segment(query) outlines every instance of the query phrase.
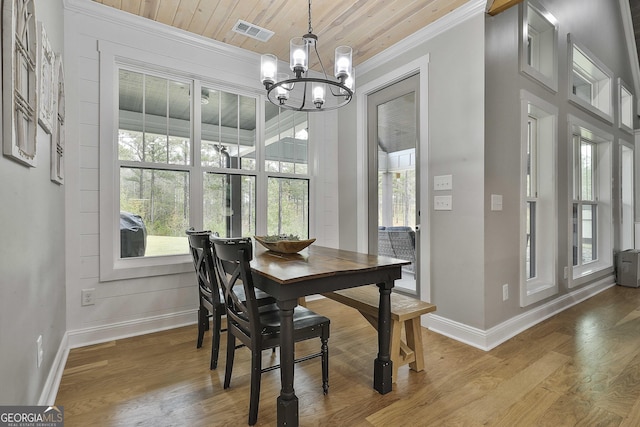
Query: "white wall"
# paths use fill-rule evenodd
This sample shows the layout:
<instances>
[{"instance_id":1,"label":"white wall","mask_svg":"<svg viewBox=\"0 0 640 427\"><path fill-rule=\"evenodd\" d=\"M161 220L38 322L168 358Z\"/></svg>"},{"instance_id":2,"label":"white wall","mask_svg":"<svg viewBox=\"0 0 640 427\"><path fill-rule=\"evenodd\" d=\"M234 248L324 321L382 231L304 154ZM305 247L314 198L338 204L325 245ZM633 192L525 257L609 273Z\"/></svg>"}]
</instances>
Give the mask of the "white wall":
<instances>
[{"instance_id":1,"label":"white wall","mask_svg":"<svg viewBox=\"0 0 640 427\"><path fill-rule=\"evenodd\" d=\"M70 345L74 346L196 322L197 292L194 273L176 274L136 279L99 282L100 245L99 209L100 143L113 143L107 140L100 141L100 54L97 46L108 44L110 50L152 65L161 65L167 68L196 75L206 79L260 94L264 91L259 81L259 55L238 49L94 3L78 0L67 0L65 4L65 44L68 64L67 79L76 83L67 93L68 118L67 131L68 139L67 178L69 195L67 199L68 240L67 257L68 282L67 297L67 319ZM314 229L319 244L337 247L337 198L335 194L337 153L335 127L329 116L311 116L310 123L313 148L318 155L315 166L320 172L313 189ZM80 306L81 289L95 288L96 305Z\"/></svg>"},{"instance_id":2,"label":"white wall","mask_svg":"<svg viewBox=\"0 0 640 427\"><path fill-rule=\"evenodd\" d=\"M26 167L4 156L0 158L0 275L0 405L38 404L59 351L66 330L65 319L65 274L64 251L65 208L64 204L65 188L50 181L50 137L40 126L37 131L37 166L33 168ZM42 21L53 50L59 53L63 51L63 27L62 0L35 0L36 20ZM44 358L41 366L37 369L36 354L36 340L42 334ZM3 98L11 95L3 93Z\"/></svg>"}]
</instances>

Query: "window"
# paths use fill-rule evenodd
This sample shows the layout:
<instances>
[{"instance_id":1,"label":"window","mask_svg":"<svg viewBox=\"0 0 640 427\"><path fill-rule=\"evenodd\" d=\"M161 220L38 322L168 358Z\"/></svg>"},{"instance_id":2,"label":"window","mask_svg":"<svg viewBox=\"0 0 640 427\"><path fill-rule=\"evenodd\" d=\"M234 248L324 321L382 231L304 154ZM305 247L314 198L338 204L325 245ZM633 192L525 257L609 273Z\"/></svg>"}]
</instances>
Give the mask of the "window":
<instances>
[{"instance_id":1,"label":"window","mask_svg":"<svg viewBox=\"0 0 640 427\"><path fill-rule=\"evenodd\" d=\"M520 68L522 72L552 90L556 92L558 79L557 68L557 47L558 27L556 19L537 2L530 0L522 4L520 24Z\"/></svg>"},{"instance_id":2,"label":"window","mask_svg":"<svg viewBox=\"0 0 640 427\"><path fill-rule=\"evenodd\" d=\"M598 231L597 226L598 204L594 186L597 153L596 144L577 135L574 138L574 183L575 187L572 213L574 226L573 233L573 266L581 266L598 260L597 239Z\"/></svg>"},{"instance_id":3,"label":"window","mask_svg":"<svg viewBox=\"0 0 640 427\"><path fill-rule=\"evenodd\" d=\"M618 79L619 93L619 127L627 131L628 132L632 132L633 128L633 96L631 92L624 83L621 79Z\"/></svg>"},{"instance_id":4,"label":"window","mask_svg":"<svg viewBox=\"0 0 640 427\"><path fill-rule=\"evenodd\" d=\"M584 47L573 41L569 34L569 64L571 64L569 80L570 84L569 100L588 111L612 123L612 72L602 63L596 58Z\"/></svg>"},{"instance_id":5,"label":"window","mask_svg":"<svg viewBox=\"0 0 640 427\"><path fill-rule=\"evenodd\" d=\"M521 293L521 307L541 300L558 292L556 257L557 238L556 175L557 108L527 92L522 90L521 121L522 125L521 148L522 157L521 176L522 199L521 212Z\"/></svg>"},{"instance_id":6,"label":"window","mask_svg":"<svg viewBox=\"0 0 640 427\"><path fill-rule=\"evenodd\" d=\"M188 254L188 245L183 233L190 224L189 209L191 150L191 129L189 125L191 116L190 83L120 68L119 73L118 158L120 182L120 216L129 217L133 215L138 217L138 224L121 224L120 235L121 258L141 256ZM144 223L144 230L139 226Z\"/></svg>"},{"instance_id":7,"label":"window","mask_svg":"<svg viewBox=\"0 0 640 427\"><path fill-rule=\"evenodd\" d=\"M267 174L267 234L271 235L280 234L292 234L304 239L309 238L309 214L310 182L307 176L308 172L308 118L307 113L288 110L281 110L269 102L265 102L265 109L268 119L266 123L266 131L265 170Z\"/></svg>"},{"instance_id":8,"label":"window","mask_svg":"<svg viewBox=\"0 0 640 427\"><path fill-rule=\"evenodd\" d=\"M583 282L582 278L599 271L612 267L612 253L611 170L610 136L574 118L571 118L572 126L573 177L572 182L572 203L570 211L572 251L571 255L573 272L570 287Z\"/></svg>"},{"instance_id":9,"label":"window","mask_svg":"<svg viewBox=\"0 0 640 427\"><path fill-rule=\"evenodd\" d=\"M189 226L211 230L224 237L251 236L258 234L297 234L302 238L309 237L309 199L308 122L306 113L283 111L271 104L262 104L258 95L225 89L179 72L157 71L126 63L117 63L113 84L117 89L114 106L117 134L111 137L113 148L101 148L101 157L112 157L115 174L112 178L105 172L105 183L112 179L113 189L105 185L105 199L114 218L120 213L120 221L111 220L107 215L101 215L101 280L109 280L189 271L188 243L184 232ZM102 247L108 236L113 236L113 242ZM107 78L101 85L110 86Z\"/></svg>"}]
</instances>

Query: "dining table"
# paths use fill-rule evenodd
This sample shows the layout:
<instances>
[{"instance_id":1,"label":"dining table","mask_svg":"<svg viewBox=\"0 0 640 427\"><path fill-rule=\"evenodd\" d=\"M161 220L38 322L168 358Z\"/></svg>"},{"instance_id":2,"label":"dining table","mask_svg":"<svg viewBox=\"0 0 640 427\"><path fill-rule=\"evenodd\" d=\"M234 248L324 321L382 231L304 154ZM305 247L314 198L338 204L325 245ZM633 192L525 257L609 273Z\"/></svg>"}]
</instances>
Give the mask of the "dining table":
<instances>
[{"instance_id":1,"label":"dining table","mask_svg":"<svg viewBox=\"0 0 640 427\"><path fill-rule=\"evenodd\" d=\"M392 391L392 364L390 353L391 294L395 281L401 277L403 265L408 265L408 261L393 258L313 245L297 253L285 254L268 250L254 243L254 255L250 264L254 281L254 286L270 294L276 299L281 320L280 351L280 366L281 390L277 400L277 422L279 426L298 426L299 420L298 400L294 388L294 360L293 313L299 299L308 296L371 284L376 284L380 295L378 311L378 352L374 362L373 388L382 395Z\"/></svg>"}]
</instances>

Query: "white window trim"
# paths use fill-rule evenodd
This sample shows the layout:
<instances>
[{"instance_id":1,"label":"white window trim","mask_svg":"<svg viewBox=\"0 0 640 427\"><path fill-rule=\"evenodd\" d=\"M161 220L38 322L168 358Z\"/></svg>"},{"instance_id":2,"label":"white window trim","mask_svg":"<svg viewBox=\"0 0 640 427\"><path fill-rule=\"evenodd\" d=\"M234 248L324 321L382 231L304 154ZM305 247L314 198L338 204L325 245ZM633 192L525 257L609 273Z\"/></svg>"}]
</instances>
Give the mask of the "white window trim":
<instances>
[{"instance_id":1,"label":"white window trim","mask_svg":"<svg viewBox=\"0 0 640 427\"><path fill-rule=\"evenodd\" d=\"M571 34L567 34L568 44L568 100L575 105L596 116L604 120L609 124L613 124L613 72L589 50L575 39ZM603 110L592 103L586 101L573 93L572 86L573 82L574 62L574 47L580 51L591 63L595 67L607 77L607 79L597 80L600 86L604 85L607 92L606 94L598 94L599 97L603 96L606 98L600 100L599 104L606 105L608 111ZM599 92L602 92L602 86Z\"/></svg>"},{"instance_id":2,"label":"white window trim","mask_svg":"<svg viewBox=\"0 0 640 427\"><path fill-rule=\"evenodd\" d=\"M520 306L524 307L559 293L559 288L557 277L557 254L558 228L557 201L557 134L558 112L557 107L526 91L522 90L520 95L521 101L521 193L520 236ZM539 111L537 119L546 121L544 132L551 140L546 146L538 145L540 152L552 159L540 162L539 167L544 167L544 173L538 173L539 178L547 180L546 187L551 191L538 198L546 200L545 207L537 206L540 212L546 212L548 217L541 221L537 228L540 232L538 236L537 271L537 278L527 279L526 268L526 225L527 203L526 182L527 152L529 109L529 104ZM544 255L540 253L544 250Z\"/></svg>"},{"instance_id":3,"label":"white window trim","mask_svg":"<svg viewBox=\"0 0 640 427\"><path fill-rule=\"evenodd\" d=\"M557 19L535 0L529 0L522 3L520 8L519 25L519 53L520 71L526 76L543 85L555 93L558 88L558 23ZM544 56L542 59L551 63L551 75L548 75L528 63L528 59L529 13L529 7L535 11L553 27L553 33L548 45L540 46L539 52Z\"/></svg>"},{"instance_id":4,"label":"white window trim","mask_svg":"<svg viewBox=\"0 0 640 427\"><path fill-rule=\"evenodd\" d=\"M193 272L193 261L190 254L148 257L120 258L119 235L119 174L116 173L118 161L114 141L117 141L118 123L117 105L112 101L118 99L118 67L125 63L128 69L139 68L143 73L166 74L172 78L178 75L180 79L198 75L188 65L167 56L158 55L130 47L100 40L98 47L100 58L100 75L99 90L101 102L99 107L100 133L100 196L99 200L100 266L100 281L108 281ZM239 170L231 172L257 176L256 206L266 206L266 183L269 176L309 179L309 234L313 235L315 228L314 202L315 182L315 155L310 137L308 150L309 162L307 175L295 175L264 171L264 141L265 95L260 91L247 90L235 83L226 81L215 83L203 76L198 76L195 80L194 94L201 84L216 87L239 94L256 98L256 152L257 170ZM191 183L190 198L202 199L202 186ZM190 220L192 224L202 223L202 216L198 210L190 209ZM266 230L266 218L258 215L255 229L260 233ZM195 118L199 116L197 102L193 112ZM199 134L195 132L191 150L196 146L195 141ZM194 119L193 126L197 129L199 121ZM194 152L194 162L199 154Z\"/></svg>"},{"instance_id":5,"label":"white window trim","mask_svg":"<svg viewBox=\"0 0 640 427\"><path fill-rule=\"evenodd\" d=\"M619 116L618 124L619 128L630 134L633 134L633 118L634 96L632 91L626 83L620 78L618 78L618 118ZM629 124L625 123L625 113L628 109L628 116Z\"/></svg>"},{"instance_id":6,"label":"white window trim","mask_svg":"<svg viewBox=\"0 0 640 427\"><path fill-rule=\"evenodd\" d=\"M573 231L572 216L574 187L574 168L571 160L571 165L568 169L568 219L567 235L569 268L569 278L568 287L573 288L586 283L604 274L609 274L613 272L613 213L612 209L613 199L612 184L613 172L612 157L613 135L572 115L568 115L568 138L571 154L573 149L573 136L579 134L597 144L597 186L598 208L598 260L578 267L572 266ZM573 153L569 157L573 160Z\"/></svg>"}]
</instances>

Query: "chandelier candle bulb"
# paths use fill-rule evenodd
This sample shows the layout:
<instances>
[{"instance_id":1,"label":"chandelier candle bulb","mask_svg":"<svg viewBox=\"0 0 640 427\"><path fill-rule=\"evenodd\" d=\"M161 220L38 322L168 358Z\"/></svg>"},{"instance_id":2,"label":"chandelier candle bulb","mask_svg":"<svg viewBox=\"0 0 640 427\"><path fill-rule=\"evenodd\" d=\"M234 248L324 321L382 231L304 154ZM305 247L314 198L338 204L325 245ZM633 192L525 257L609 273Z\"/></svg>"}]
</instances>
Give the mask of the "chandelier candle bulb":
<instances>
[{"instance_id":1,"label":"chandelier candle bulb","mask_svg":"<svg viewBox=\"0 0 640 427\"><path fill-rule=\"evenodd\" d=\"M318 83L314 83L313 88L313 102L316 106L318 108L322 108L320 107L324 104L325 98L325 91L324 84Z\"/></svg>"},{"instance_id":2,"label":"chandelier candle bulb","mask_svg":"<svg viewBox=\"0 0 640 427\"><path fill-rule=\"evenodd\" d=\"M340 46L335 49L335 63L334 67L335 77L339 79L344 79L350 74L352 65L352 48L348 46Z\"/></svg>"},{"instance_id":3,"label":"chandelier candle bulb","mask_svg":"<svg viewBox=\"0 0 640 427\"><path fill-rule=\"evenodd\" d=\"M306 41L303 37L295 37L290 40L290 66L291 70L295 72L299 78L299 74L306 72L308 68L308 45Z\"/></svg>"},{"instance_id":4,"label":"chandelier candle bulb","mask_svg":"<svg viewBox=\"0 0 640 427\"><path fill-rule=\"evenodd\" d=\"M355 91L355 68L352 67L349 74L344 81L344 85L354 93ZM347 91L344 89L340 88L340 93L343 95L348 95Z\"/></svg>"},{"instance_id":5,"label":"chandelier candle bulb","mask_svg":"<svg viewBox=\"0 0 640 427\"><path fill-rule=\"evenodd\" d=\"M277 56L270 54L262 54L261 57L261 80L264 85L271 85L275 83L275 79L277 70Z\"/></svg>"},{"instance_id":6,"label":"chandelier candle bulb","mask_svg":"<svg viewBox=\"0 0 640 427\"><path fill-rule=\"evenodd\" d=\"M289 98L289 92L293 86L292 84L284 84L276 88L278 101L279 100L281 104ZM289 79L289 75L285 73L277 73L277 82L281 82Z\"/></svg>"}]
</instances>

